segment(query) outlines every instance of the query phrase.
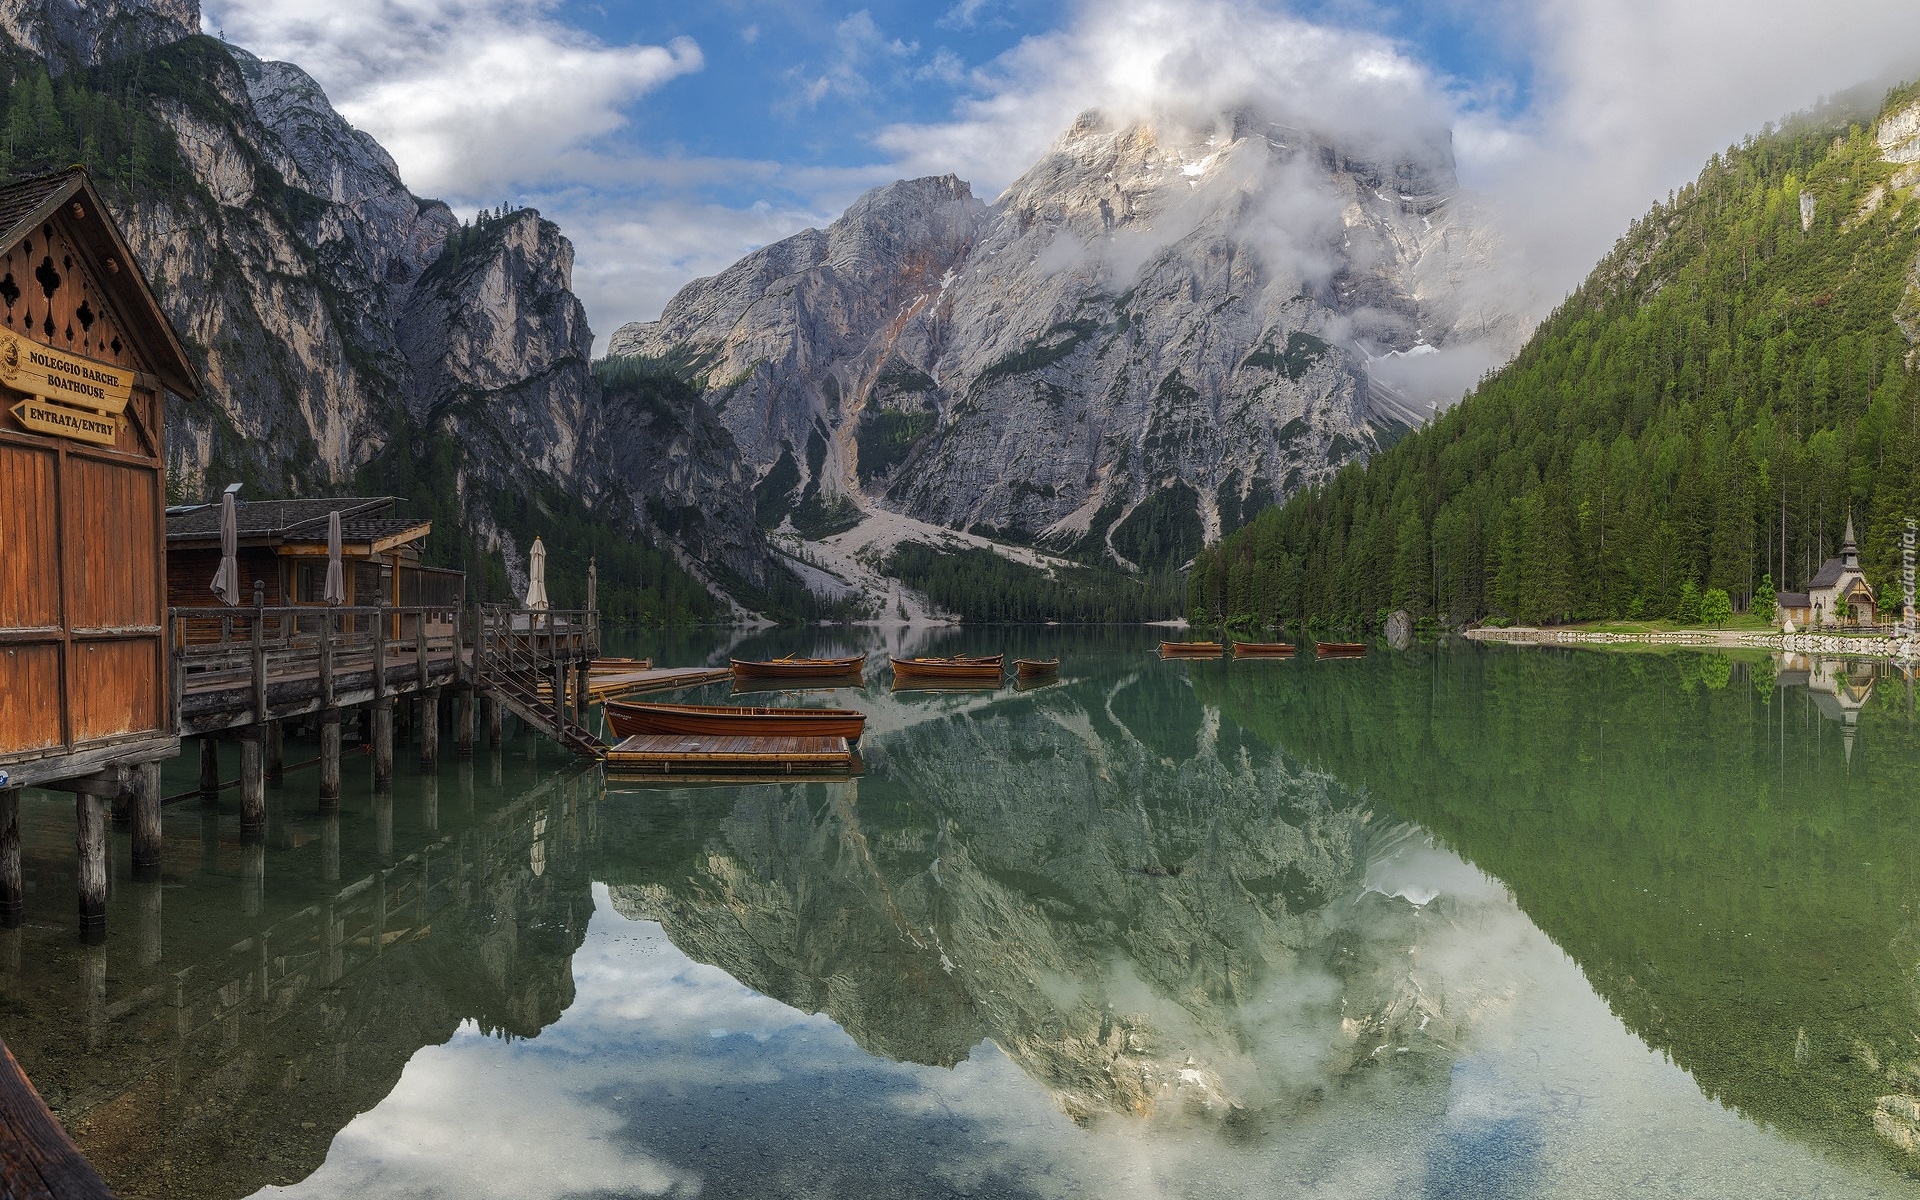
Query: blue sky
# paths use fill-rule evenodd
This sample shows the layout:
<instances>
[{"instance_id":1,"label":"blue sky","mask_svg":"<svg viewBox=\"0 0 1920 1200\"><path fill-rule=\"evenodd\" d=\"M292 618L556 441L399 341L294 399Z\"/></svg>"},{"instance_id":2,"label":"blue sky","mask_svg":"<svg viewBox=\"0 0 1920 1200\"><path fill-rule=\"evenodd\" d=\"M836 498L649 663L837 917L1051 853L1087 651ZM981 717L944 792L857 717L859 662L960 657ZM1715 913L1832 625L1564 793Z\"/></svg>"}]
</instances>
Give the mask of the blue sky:
<instances>
[{"instance_id":1,"label":"blue sky","mask_svg":"<svg viewBox=\"0 0 1920 1200\"><path fill-rule=\"evenodd\" d=\"M537 206L577 244L575 284L601 342L623 321L652 318L679 287L772 240L829 221L863 190L900 177L955 172L987 200L1032 164L1079 110L1095 106L1145 120L1192 119L1246 102L1340 138L1382 137L1411 124L1450 127L1465 188L1495 211L1511 261L1544 306L1563 295L1637 214L1693 175L1707 156L1769 120L1869 78L1920 73L1920 7L1909 0L1837 0L1812 21L1798 0L1109 0L933 0L711 0L691 4L502 0L205 0L204 26L257 53L305 66L344 114L390 149L410 187L466 211L506 201Z\"/></svg>"}]
</instances>

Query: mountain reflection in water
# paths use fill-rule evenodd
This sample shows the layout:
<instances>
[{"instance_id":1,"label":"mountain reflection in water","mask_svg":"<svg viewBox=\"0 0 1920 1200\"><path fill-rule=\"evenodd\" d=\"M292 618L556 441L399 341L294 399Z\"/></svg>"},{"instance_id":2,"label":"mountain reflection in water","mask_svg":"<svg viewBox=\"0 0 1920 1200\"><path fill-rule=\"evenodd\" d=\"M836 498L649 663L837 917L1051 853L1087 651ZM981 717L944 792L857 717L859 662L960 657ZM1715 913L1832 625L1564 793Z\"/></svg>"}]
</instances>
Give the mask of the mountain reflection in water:
<instances>
[{"instance_id":1,"label":"mountain reflection in water","mask_svg":"<svg viewBox=\"0 0 1920 1200\"><path fill-rule=\"evenodd\" d=\"M651 789L541 768L516 741L497 787L487 755L349 811L330 832L293 782L260 864L220 829L205 866L187 871L200 815L168 810L168 885L153 900L120 879L110 945L93 951L34 927L4 957L5 1035L90 1155L127 1194L226 1197L275 1183L298 1195L1377 1195L1908 1195L1920 1081L1911 859L1919 743L1906 683L1869 670L1752 658L1432 647L1345 663L1160 663L1129 634L1019 634L1066 669L1057 686L989 694L835 693L868 713L864 778L838 784ZM29 823L29 867L59 896L60 826L51 805Z\"/></svg>"}]
</instances>

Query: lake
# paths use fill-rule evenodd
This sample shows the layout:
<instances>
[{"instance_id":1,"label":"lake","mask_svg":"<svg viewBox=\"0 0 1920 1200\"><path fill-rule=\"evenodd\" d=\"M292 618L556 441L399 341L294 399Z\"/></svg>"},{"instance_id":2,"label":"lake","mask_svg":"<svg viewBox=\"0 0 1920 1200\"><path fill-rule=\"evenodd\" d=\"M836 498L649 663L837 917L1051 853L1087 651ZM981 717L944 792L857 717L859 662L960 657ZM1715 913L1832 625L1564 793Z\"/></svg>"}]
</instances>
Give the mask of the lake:
<instances>
[{"instance_id":1,"label":"lake","mask_svg":"<svg viewBox=\"0 0 1920 1200\"><path fill-rule=\"evenodd\" d=\"M243 845L233 791L216 811L189 797L167 806L165 879L133 881L125 827L116 828L107 943L86 947L74 936L72 802L34 792L22 804L28 923L0 934L0 1032L93 1163L125 1197L1274 1197L1920 1196L1920 724L1912 685L1889 668L1750 653L1608 652L1444 643L1346 661L1159 661L1154 630L981 629L921 634L808 630L759 634L732 648L749 657L856 650L1061 656L1061 680L1032 690L890 693L882 666L863 689L795 699L866 710L862 776L840 782L655 787L606 779L529 734L423 774L403 745L392 793L374 795L368 759L348 758L339 816L321 817L311 768L271 788L268 841ZM726 658L712 638L683 634L608 647L678 665ZM167 765L167 794L193 790L197 755ZM290 763L316 751L290 736Z\"/></svg>"}]
</instances>

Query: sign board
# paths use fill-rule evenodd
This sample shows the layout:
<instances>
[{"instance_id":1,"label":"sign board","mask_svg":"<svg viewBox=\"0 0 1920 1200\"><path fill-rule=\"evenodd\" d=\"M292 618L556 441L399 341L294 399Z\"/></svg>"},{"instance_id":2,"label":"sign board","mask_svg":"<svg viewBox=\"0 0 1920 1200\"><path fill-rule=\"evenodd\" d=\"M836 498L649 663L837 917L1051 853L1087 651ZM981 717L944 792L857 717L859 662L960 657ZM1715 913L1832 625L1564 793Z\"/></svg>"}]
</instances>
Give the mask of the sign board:
<instances>
[{"instance_id":1,"label":"sign board","mask_svg":"<svg viewBox=\"0 0 1920 1200\"><path fill-rule=\"evenodd\" d=\"M0 385L64 405L91 409L114 416L123 413L130 401L135 372L62 351L0 329Z\"/></svg>"},{"instance_id":2,"label":"sign board","mask_svg":"<svg viewBox=\"0 0 1920 1200\"><path fill-rule=\"evenodd\" d=\"M119 417L72 408L42 400L26 399L13 406L11 411L24 427L34 432L73 439L110 447L116 444L119 428Z\"/></svg>"}]
</instances>

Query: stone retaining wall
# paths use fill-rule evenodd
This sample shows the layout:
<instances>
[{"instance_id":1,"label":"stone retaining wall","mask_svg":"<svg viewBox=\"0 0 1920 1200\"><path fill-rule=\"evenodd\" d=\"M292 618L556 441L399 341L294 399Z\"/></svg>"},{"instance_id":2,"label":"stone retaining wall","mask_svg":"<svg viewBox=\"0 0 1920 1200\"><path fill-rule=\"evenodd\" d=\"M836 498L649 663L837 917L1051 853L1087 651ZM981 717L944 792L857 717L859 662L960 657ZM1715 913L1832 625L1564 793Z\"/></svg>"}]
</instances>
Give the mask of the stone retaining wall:
<instances>
[{"instance_id":1,"label":"stone retaining wall","mask_svg":"<svg viewBox=\"0 0 1920 1200\"><path fill-rule=\"evenodd\" d=\"M1857 637L1814 633L1791 634L1694 630L1639 633L1622 633L1518 627L1506 628L1482 627L1466 631L1466 636L1476 640L1526 644L1632 644L1762 648L1795 653L1882 658L1910 661L1920 659L1920 637L1876 636Z\"/></svg>"}]
</instances>

